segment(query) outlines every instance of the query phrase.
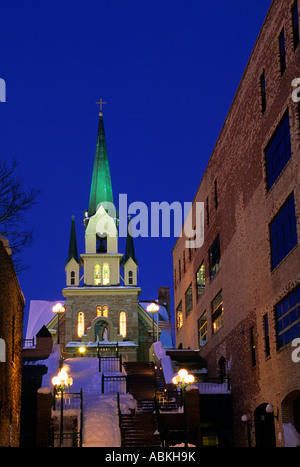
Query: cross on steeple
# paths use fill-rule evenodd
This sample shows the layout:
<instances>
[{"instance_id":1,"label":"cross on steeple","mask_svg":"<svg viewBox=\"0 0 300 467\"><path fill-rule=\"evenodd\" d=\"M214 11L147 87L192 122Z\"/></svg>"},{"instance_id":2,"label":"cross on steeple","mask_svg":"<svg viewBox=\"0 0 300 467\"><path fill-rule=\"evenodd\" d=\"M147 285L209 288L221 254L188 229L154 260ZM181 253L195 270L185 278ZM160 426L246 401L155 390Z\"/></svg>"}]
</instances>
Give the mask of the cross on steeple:
<instances>
[{"instance_id":1,"label":"cross on steeple","mask_svg":"<svg viewBox=\"0 0 300 467\"><path fill-rule=\"evenodd\" d=\"M100 105L100 111L99 116L102 116L103 114L102 109L102 105L107 104L107 102L103 102L102 98L100 98L100 102L97 102L95 103Z\"/></svg>"}]
</instances>

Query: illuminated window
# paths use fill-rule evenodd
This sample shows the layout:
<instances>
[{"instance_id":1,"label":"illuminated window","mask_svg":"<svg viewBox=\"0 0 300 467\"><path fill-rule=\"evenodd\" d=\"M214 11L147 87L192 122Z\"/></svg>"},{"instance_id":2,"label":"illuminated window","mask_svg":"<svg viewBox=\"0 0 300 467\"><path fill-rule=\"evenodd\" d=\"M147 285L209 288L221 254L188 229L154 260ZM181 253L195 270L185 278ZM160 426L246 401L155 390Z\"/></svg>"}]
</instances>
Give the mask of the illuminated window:
<instances>
[{"instance_id":1,"label":"illuminated window","mask_svg":"<svg viewBox=\"0 0 300 467\"><path fill-rule=\"evenodd\" d=\"M94 284L97 285L101 284L101 268L100 264L96 264L94 268Z\"/></svg>"},{"instance_id":2,"label":"illuminated window","mask_svg":"<svg viewBox=\"0 0 300 467\"><path fill-rule=\"evenodd\" d=\"M104 263L103 266L103 285L107 285L109 284L110 276L109 278L110 274L109 267L108 263Z\"/></svg>"},{"instance_id":3,"label":"illuminated window","mask_svg":"<svg viewBox=\"0 0 300 467\"><path fill-rule=\"evenodd\" d=\"M186 316L188 316L192 310L193 308L192 291L192 284L190 284L190 285L185 293L185 304Z\"/></svg>"},{"instance_id":4,"label":"illuminated window","mask_svg":"<svg viewBox=\"0 0 300 467\"><path fill-rule=\"evenodd\" d=\"M205 268L204 263L202 263L196 274L196 286L197 300L202 296L205 291Z\"/></svg>"},{"instance_id":5,"label":"illuminated window","mask_svg":"<svg viewBox=\"0 0 300 467\"><path fill-rule=\"evenodd\" d=\"M126 314L123 310L120 314L119 319L119 326L120 330L119 332L122 337L126 337L127 331L127 319Z\"/></svg>"},{"instance_id":6,"label":"illuminated window","mask_svg":"<svg viewBox=\"0 0 300 467\"><path fill-rule=\"evenodd\" d=\"M100 307L102 306L97 306L97 317L101 316L106 317L108 317L108 306L104 305L106 306Z\"/></svg>"},{"instance_id":7,"label":"illuminated window","mask_svg":"<svg viewBox=\"0 0 300 467\"><path fill-rule=\"evenodd\" d=\"M183 325L183 318L182 307L182 303L180 300L180 302L176 309L176 316L177 330L179 330Z\"/></svg>"},{"instance_id":8,"label":"illuminated window","mask_svg":"<svg viewBox=\"0 0 300 467\"><path fill-rule=\"evenodd\" d=\"M222 290L215 298L212 302L211 304L212 308L212 317L213 333L216 333L223 325L223 305Z\"/></svg>"},{"instance_id":9,"label":"illuminated window","mask_svg":"<svg viewBox=\"0 0 300 467\"><path fill-rule=\"evenodd\" d=\"M81 338L83 336L84 332L84 314L83 312L79 312L78 315L77 332L78 337Z\"/></svg>"}]
</instances>

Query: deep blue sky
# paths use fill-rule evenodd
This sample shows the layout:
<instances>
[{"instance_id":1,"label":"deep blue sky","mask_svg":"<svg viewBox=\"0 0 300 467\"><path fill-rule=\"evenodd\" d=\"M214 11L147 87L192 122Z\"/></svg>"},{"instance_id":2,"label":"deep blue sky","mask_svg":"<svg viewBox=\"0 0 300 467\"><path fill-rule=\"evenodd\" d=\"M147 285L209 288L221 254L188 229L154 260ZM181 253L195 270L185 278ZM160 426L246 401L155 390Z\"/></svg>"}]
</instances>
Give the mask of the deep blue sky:
<instances>
[{"instance_id":1,"label":"deep blue sky","mask_svg":"<svg viewBox=\"0 0 300 467\"><path fill-rule=\"evenodd\" d=\"M42 190L38 203L27 216L28 224L35 229L35 244L24 252L24 260L30 268L18 278L26 300L26 312L32 299L59 300L65 283L65 261L68 251L71 216L75 214L79 252L84 253L83 211L87 210L95 149L99 110L95 103L101 97L109 103L104 108L104 120L114 195L117 200L118 193L128 193L128 202L143 201L150 207L151 201L192 201L222 126L269 7L272 0L253 0L249 3L235 0L209 2L202 0L85 0L59 1L15 0L1 3L0 56L0 77L6 81L7 101L0 104L0 156L8 161L15 157L20 164L18 171L26 185ZM142 288L141 299L157 298L158 286L169 286L173 297L172 270L172 249L176 241L174 237L153 239L137 238L134 243L139 263L139 284ZM121 252L125 244L120 240Z\"/></svg>"}]
</instances>

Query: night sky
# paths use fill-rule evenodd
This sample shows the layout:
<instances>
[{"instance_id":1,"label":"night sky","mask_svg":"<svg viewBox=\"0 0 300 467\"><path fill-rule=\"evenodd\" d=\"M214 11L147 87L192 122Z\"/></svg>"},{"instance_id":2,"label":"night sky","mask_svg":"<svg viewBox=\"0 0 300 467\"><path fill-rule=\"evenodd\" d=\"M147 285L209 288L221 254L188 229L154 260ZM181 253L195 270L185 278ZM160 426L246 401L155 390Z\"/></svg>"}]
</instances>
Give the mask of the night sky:
<instances>
[{"instance_id":1,"label":"night sky","mask_svg":"<svg viewBox=\"0 0 300 467\"><path fill-rule=\"evenodd\" d=\"M83 214L88 205L97 134L99 106L94 103L101 97L108 103L103 108L109 161L115 202L120 194L127 194L128 202L141 201L149 207L150 224L150 202L192 202L272 0L253 0L249 3L235 0L209 2L202 0L87 0L57 1L15 0L1 3L0 56L0 77L6 81L6 103L0 103L0 158L10 161L14 158L19 162L17 174L23 178L25 186L42 190L37 203L27 215L27 228L34 228L35 244L24 251L23 260L30 267L18 277L29 310L30 300L62 300L61 290L65 285L65 261L67 257L72 214L75 215L79 253L84 253ZM172 238L135 238L135 249L139 265L138 283L142 288L141 300L156 299L159 286L169 286L173 298L172 252L176 239ZM119 239L119 252L125 252L125 239Z\"/></svg>"}]
</instances>

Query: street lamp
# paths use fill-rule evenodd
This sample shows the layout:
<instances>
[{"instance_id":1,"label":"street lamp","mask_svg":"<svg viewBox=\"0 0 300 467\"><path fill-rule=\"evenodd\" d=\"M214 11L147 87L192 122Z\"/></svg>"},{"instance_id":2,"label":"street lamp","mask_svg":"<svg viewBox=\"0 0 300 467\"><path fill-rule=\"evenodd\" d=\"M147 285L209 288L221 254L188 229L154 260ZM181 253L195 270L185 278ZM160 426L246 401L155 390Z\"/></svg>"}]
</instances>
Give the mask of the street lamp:
<instances>
[{"instance_id":1,"label":"street lamp","mask_svg":"<svg viewBox=\"0 0 300 467\"><path fill-rule=\"evenodd\" d=\"M61 370L58 374L58 375L52 378L52 383L55 388L56 391L60 389L61 395L61 406L60 427L60 446L62 446L63 436L63 394L64 390L69 388L73 383L73 379L72 378L68 376L67 372L63 370Z\"/></svg>"},{"instance_id":2,"label":"street lamp","mask_svg":"<svg viewBox=\"0 0 300 467\"><path fill-rule=\"evenodd\" d=\"M187 440L186 417L185 396L186 387L194 382L195 377L191 374L188 374L188 371L184 369L181 369L176 376L175 375L172 379L173 384L180 386L182 393L183 406L184 424L184 431L185 447L189 446L188 445Z\"/></svg>"},{"instance_id":3,"label":"street lamp","mask_svg":"<svg viewBox=\"0 0 300 467\"><path fill-rule=\"evenodd\" d=\"M153 328L153 343L155 342L154 333L154 313L158 312L159 308L158 304L152 303L151 304L147 306L147 312L153 313L152 314Z\"/></svg>"},{"instance_id":4,"label":"street lamp","mask_svg":"<svg viewBox=\"0 0 300 467\"><path fill-rule=\"evenodd\" d=\"M243 414L241 417L241 421L246 424L247 428L247 435L248 443L248 447L252 447L251 438L251 431L252 425L251 421L246 414Z\"/></svg>"},{"instance_id":5,"label":"street lamp","mask_svg":"<svg viewBox=\"0 0 300 467\"><path fill-rule=\"evenodd\" d=\"M52 311L57 314L58 321L57 336L57 344L59 344L59 316L60 314L65 312L65 308L64 307L61 303L57 303L56 305L52 307Z\"/></svg>"}]
</instances>

